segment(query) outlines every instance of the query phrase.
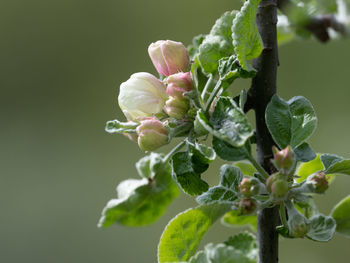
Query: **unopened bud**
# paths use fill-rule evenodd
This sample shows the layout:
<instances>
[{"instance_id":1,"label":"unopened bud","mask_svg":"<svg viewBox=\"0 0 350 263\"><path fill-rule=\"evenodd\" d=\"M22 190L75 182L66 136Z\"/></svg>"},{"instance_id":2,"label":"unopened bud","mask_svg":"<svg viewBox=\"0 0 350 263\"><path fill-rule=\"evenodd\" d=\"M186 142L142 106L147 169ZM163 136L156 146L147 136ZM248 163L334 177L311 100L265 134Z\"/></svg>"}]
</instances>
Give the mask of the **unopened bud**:
<instances>
[{"instance_id":1,"label":"unopened bud","mask_svg":"<svg viewBox=\"0 0 350 263\"><path fill-rule=\"evenodd\" d=\"M326 174L323 172L319 172L319 173L312 175L309 180L308 178L308 183L311 184L311 188L312 187L314 192L317 193L323 193L328 189L329 183Z\"/></svg>"},{"instance_id":2,"label":"unopened bud","mask_svg":"<svg viewBox=\"0 0 350 263\"><path fill-rule=\"evenodd\" d=\"M166 81L167 81L168 85L166 91L168 95L179 99L184 98L184 93L192 90L193 86L192 78L190 72L180 72L169 76Z\"/></svg>"},{"instance_id":3,"label":"unopened bud","mask_svg":"<svg viewBox=\"0 0 350 263\"><path fill-rule=\"evenodd\" d=\"M140 148L145 151L151 151L155 150L164 145L168 143L168 130L164 127L163 123L155 118L151 117L151 118L144 119L141 123L137 128L138 139L138 143Z\"/></svg>"},{"instance_id":4,"label":"unopened bud","mask_svg":"<svg viewBox=\"0 0 350 263\"><path fill-rule=\"evenodd\" d=\"M164 111L171 117L177 119L182 119L185 115L189 109L189 101L185 99L179 99L171 97L166 101L164 108Z\"/></svg>"},{"instance_id":5,"label":"unopened bud","mask_svg":"<svg viewBox=\"0 0 350 263\"><path fill-rule=\"evenodd\" d=\"M246 215L250 214L254 212L256 208L256 204L254 200L250 198L245 198L241 200L239 204L240 212L242 215Z\"/></svg>"},{"instance_id":6,"label":"unopened bud","mask_svg":"<svg viewBox=\"0 0 350 263\"><path fill-rule=\"evenodd\" d=\"M267 189L272 195L273 197L277 199L281 199L285 197L288 192L289 189L288 182L287 182L282 174L277 173L270 176L269 177L266 181L266 185Z\"/></svg>"},{"instance_id":7,"label":"unopened bud","mask_svg":"<svg viewBox=\"0 0 350 263\"><path fill-rule=\"evenodd\" d=\"M159 73L165 76L169 76L178 72L182 72L186 71L186 70L189 65L189 55L187 50L185 46L181 42L177 42L169 40L161 40L151 44L148 49L149 54L152 61L155 67Z\"/></svg>"},{"instance_id":8,"label":"unopened bud","mask_svg":"<svg viewBox=\"0 0 350 263\"><path fill-rule=\"evenodd\" d=\"M241 182L239 186L240 193L247 197L253 196L258 194L260 189L260 184L259 180L253 177L244 177Z\"/></svg>"},{"instance_id":9,"label":"unopened bud","mask_svg":"<svg viewBox=\"0 0 350 263\"><path fill-rule=\"evenodd\" d=\"M274 159L274 163L277 169L283 169L287 171L294 167L296 160L295 161L295 156L291 147L289 146L288 146L284 149L280 151L274 146L273 145Z\"/></svg>"},{"instance_id":10,"label":"unopened bud","mask_svg":"<svg viewBox=\"0 0 350 263\"><path fill-rule=\"evenodd\" d=\"M166 89L165 85L161 81L151 74L142 72L140 73L136 73L131 76L129 80L121 84L120 88L120 92L118 98L118 102L120 107L128 120L140 121L139 120L145 117L149 117L155 114L161 113L163 109L164 104L168 97L166 93Z\"/></svg>"}]
</instances>

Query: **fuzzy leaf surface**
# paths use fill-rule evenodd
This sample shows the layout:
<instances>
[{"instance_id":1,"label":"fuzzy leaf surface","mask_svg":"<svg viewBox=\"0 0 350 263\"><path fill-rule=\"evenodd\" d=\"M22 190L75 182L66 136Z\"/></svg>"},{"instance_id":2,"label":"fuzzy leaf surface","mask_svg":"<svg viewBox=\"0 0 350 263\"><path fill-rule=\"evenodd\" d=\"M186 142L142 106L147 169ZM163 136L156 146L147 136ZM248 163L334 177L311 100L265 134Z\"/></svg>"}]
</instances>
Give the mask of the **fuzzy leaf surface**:
<instances>
[{"instance_id":1,"label":"fuzzy leaf surface","mask_svg":"<svg viewBox=\"0 0 350 263\"><path fill-rule=\"evenodd\" d=\"M313 216L309 219L310 221L310 229L306 236L310 239L316 241L322 242L326 242L330 240L334 235L336 228L336 222L331 216L327 216L320 214L318 214Z\"/></svg>"},{"instance_id":2,"label":"fuzzy leaf surface","mask_svg":"<svg viewBox=\"0 0 350 263\"><path fill-rule=\"evenodd\" d=\"M161 237L158 247L158 263L184 262L189 260L195 253L203 237L209 229L215 222L218 219L230 209L230 205L223 205L213 204L211 205L204 205L194 208L189 209L179 214L168 223Z\"/></svg>"}]
</instances>

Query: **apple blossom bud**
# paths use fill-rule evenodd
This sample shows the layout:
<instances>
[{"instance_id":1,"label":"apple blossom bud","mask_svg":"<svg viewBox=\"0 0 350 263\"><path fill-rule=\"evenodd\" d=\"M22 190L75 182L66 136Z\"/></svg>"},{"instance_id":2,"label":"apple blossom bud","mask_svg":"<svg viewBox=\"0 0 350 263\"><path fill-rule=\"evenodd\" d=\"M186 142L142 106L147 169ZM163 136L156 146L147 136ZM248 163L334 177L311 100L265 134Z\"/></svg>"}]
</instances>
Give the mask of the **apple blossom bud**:
<instances>
[{"instance_id":1,"label":"apple blossom bud","mask_svg":"<svg viewBox=\"0 0 350 263\"><path fill-rule=\"evenodd\" d=\"M289 146L288 146L284 149L280 151L274 146L273 145L274 159L274 163L277 169L283 169L288 171L289 170L294 167L296 160L295 161L295 156L291 147Z\"/></svg>"},{"instance_id":2,"label":"apple blossom bud","mask_svg":"<svg viewBox=\"0 0 350 263\"><path fill-rule=\"evenodd\" d=\"M151 116L162 112L163 108L168 97L166 93L166 89L165 85L161 81L151 74L143 72L131 75L130 79L120 85L120 92L118 97L118 101L119 105L127 119L135 121L142 119L142 118Z\"/></svg>"},{"instance_id":3,"label":"apple blossom bud","mask_svg":"<svg viewBox=\"0 0 350 263\"><path fill-rule=\"evenodd\" d=\"M171 117L177 119L182 119L185 115L189 109L189 101L184 99L179 99L171 97L166 101L166 104L164 108L164 111Z\"/></svg>"},{"instance_id":4,"label":"apple blossom bud","mask_svg":"<svg viewBox=\"0 0 350 263\"><path fill-rule=\"evenodd\" d=\"M246 215L250 214L254 212L256 208L256 204L254 200L250 198L245 198L241 200L239 204L240 212L242 215Z\"/></svg>"},{"instance_id":5,"label":"apple blossom bud","mask_svg":"<svg viewBox=\"0 0 350 263\"><path fill-rule=\"evenodd\" d=\"M253 196L258 194L260 189L260 184L259 180L253 177L244 177L241 182L239 186L240 193L247 197Z\"/></svg>"},{"instance_id":6,"label":"apple blossom bud","mask_svg":"<svg viewBox=\"0 0 350 263\"><path fill-rule=\"evenodd\" d=\"M311 187L314 193L323 193L328 189L329 183L326 175L324 172L320 172L310 176L310 180L308 177L308 181L309 187Z\"/></svg>"},{"instance_id":7,"label":"apple blossom bud","mask_svg":"<svg viewBox=\"0 0 350 263\"><path fill-rule=\"evenodd\" d=\"M138 135L138 143L140 148L145 151L151 151L155 150L164 145L168 143L168 130L164 127L163 123L155 118L151 117L152 118L147 118L141 121L141 123L137 128L136 130Z\"/></svg>"},{"instance_id":8,"label":"apple blossom bud","mask_svg":"<svg viewBox=\"0 0 350 263\"><path fill-rule=\"evenodd\" d=\"M169 76L166 81L167 81L168 85L166 91L168 95L179 99L184 98L184 93L187 92L191 91L193 87L193 84L190 72L186 72L186 73L181 72Z\"/></svg>"},{"instance_id":9,"label":"apple blossom bud","mask_svg":"<svg viewBox=\"0 0 350 263\"><path fill-rule=\"evenodd\" d=\"M161 40L151 44L148 49L149 55L155 67L159 73L165 76L169 76L176 73L181 71L185 72L189 64L189 55L187 50L185 46L181 42L177 42L169 40Z\"/></svg>"},{"instance_id":10,"label":"apple blossom bud","mask_svg":"<svg viewBox=\"0 0 350 263\"><path fill-rule=\"evenodd\" d=\"M277 199L281 199L285 197L288 192L289 188L288 183L285 179L283 175L279 173L277 173L270 176L269 177L266 181L267 190L271 193L273 197Z\"/></svg>"}]
</instances>

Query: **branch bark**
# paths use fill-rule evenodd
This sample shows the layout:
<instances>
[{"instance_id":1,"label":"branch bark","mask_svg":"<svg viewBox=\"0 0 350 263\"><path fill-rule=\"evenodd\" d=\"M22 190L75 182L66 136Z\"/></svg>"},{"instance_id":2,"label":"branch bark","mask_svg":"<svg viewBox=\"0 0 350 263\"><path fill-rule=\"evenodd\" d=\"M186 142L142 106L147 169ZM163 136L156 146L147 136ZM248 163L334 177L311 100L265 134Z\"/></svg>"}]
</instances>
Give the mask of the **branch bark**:
<instances>
[{"instance_id":1,"label":"branch bark","mask_svg":"<svg viewBox=\"0 0 350 263\"><path fill-rule=\"evenodd\" d=\"M310 18L303 27L316 37L320 42L325 43L330 40L328 29L331 28L337 32L343 35L347 35L347 30L345 25L339 21L333 15L328 14L324 15L320 15L311 17ZM277 3L278 8L284 13L287 13L287 9L291 7L296 8L294 3L289 0L278 0Z\"/></svg>"},{"instance_id":2,"label":"branch bark","mask_svg":"<svg viewBox=\"0 0 350 263\"><path fill-rule=\"evenodd\" d=\"M276 84L278 61L277 30L277 0L262 0L259 6L257 14L257 23L258 29L263 41L263 49L262 53L258 59L254 61L254 66L257 71L257 75L252 81L251 89L249 91L249 96L254 99L253 107L255 111L256 123L257 149L258 161L264 167L267 172L271 173L275 172L274 168L270 161L273 158L272 147L274 143L265 122L265 110L271 98L276 92ZM258 231L259 263L274 263L278 262L278 234L276 231L276 226L279 225L279 206L272 208L264 209L258 213Z\"/></svg>"}]
</instances>

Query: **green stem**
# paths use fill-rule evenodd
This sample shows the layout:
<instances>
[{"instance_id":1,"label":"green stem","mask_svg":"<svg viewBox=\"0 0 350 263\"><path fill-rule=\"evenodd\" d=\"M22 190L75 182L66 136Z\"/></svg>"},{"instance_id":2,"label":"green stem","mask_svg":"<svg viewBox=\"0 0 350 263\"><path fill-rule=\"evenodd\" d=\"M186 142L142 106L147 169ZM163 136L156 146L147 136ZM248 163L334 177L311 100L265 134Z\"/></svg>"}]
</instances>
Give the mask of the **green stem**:
<instances>
[{"instance_id":1,"label":"green stem","mask_svg":"<svg viewBox=\"0 0 350 263\"><path fill-rule=\"evenodd\" d=\"M213 75L211 74L208 80L207 81L205 86L203 90L201 95L201 99L204 101L206 101L209 93L213 87L216 83Z\"/></svg>"},{"instance_id":2,"label":"green stem","mask_svg":"<svg viewBox=\"0 0 350 263\"><path fill-rule=\"evenodd\" d=\"M288 227L287 222L286 216L285 207L284 201L282 201L280 205L280 217L282 222L285 227Z\"/></svg>"},{"instance_id":3,"label":"green stem","mask_svg":"<svg viewBox=\"0 0 350 263\"><path fill-rule=\"evenodd\" d=\"M248 155L248 159L251 163L256 169L260 174L261 175L266 179L270 176L269 175L261 165L256 161L254 157L249 154Z\"/></svg>"},{"instance_id":4,"label":"green stem","mask_svg":"<svg viewBox=\"0 0 350 263\"><path fill-rule=\"evenodd\" d=\"M168 162L173 155L177 152L186 144L186 140L183 141L176 146L165 156L163 160L165 161L163 162Z\"/></svg>"},{"instance_id":5,"label":"green stem","mask_svg":"<svg viewBox=\"0 0 350 263\"><path fill-rule=\"evenodd\" d=\"M211 93L209 98L206 103L205 108L205 113L208 113L209 110L211 105L214 100L216 96L219 92L221 89L221 85L222 83L220 79L216 84L216 85Z\"/></svg>"}]
</instances>

